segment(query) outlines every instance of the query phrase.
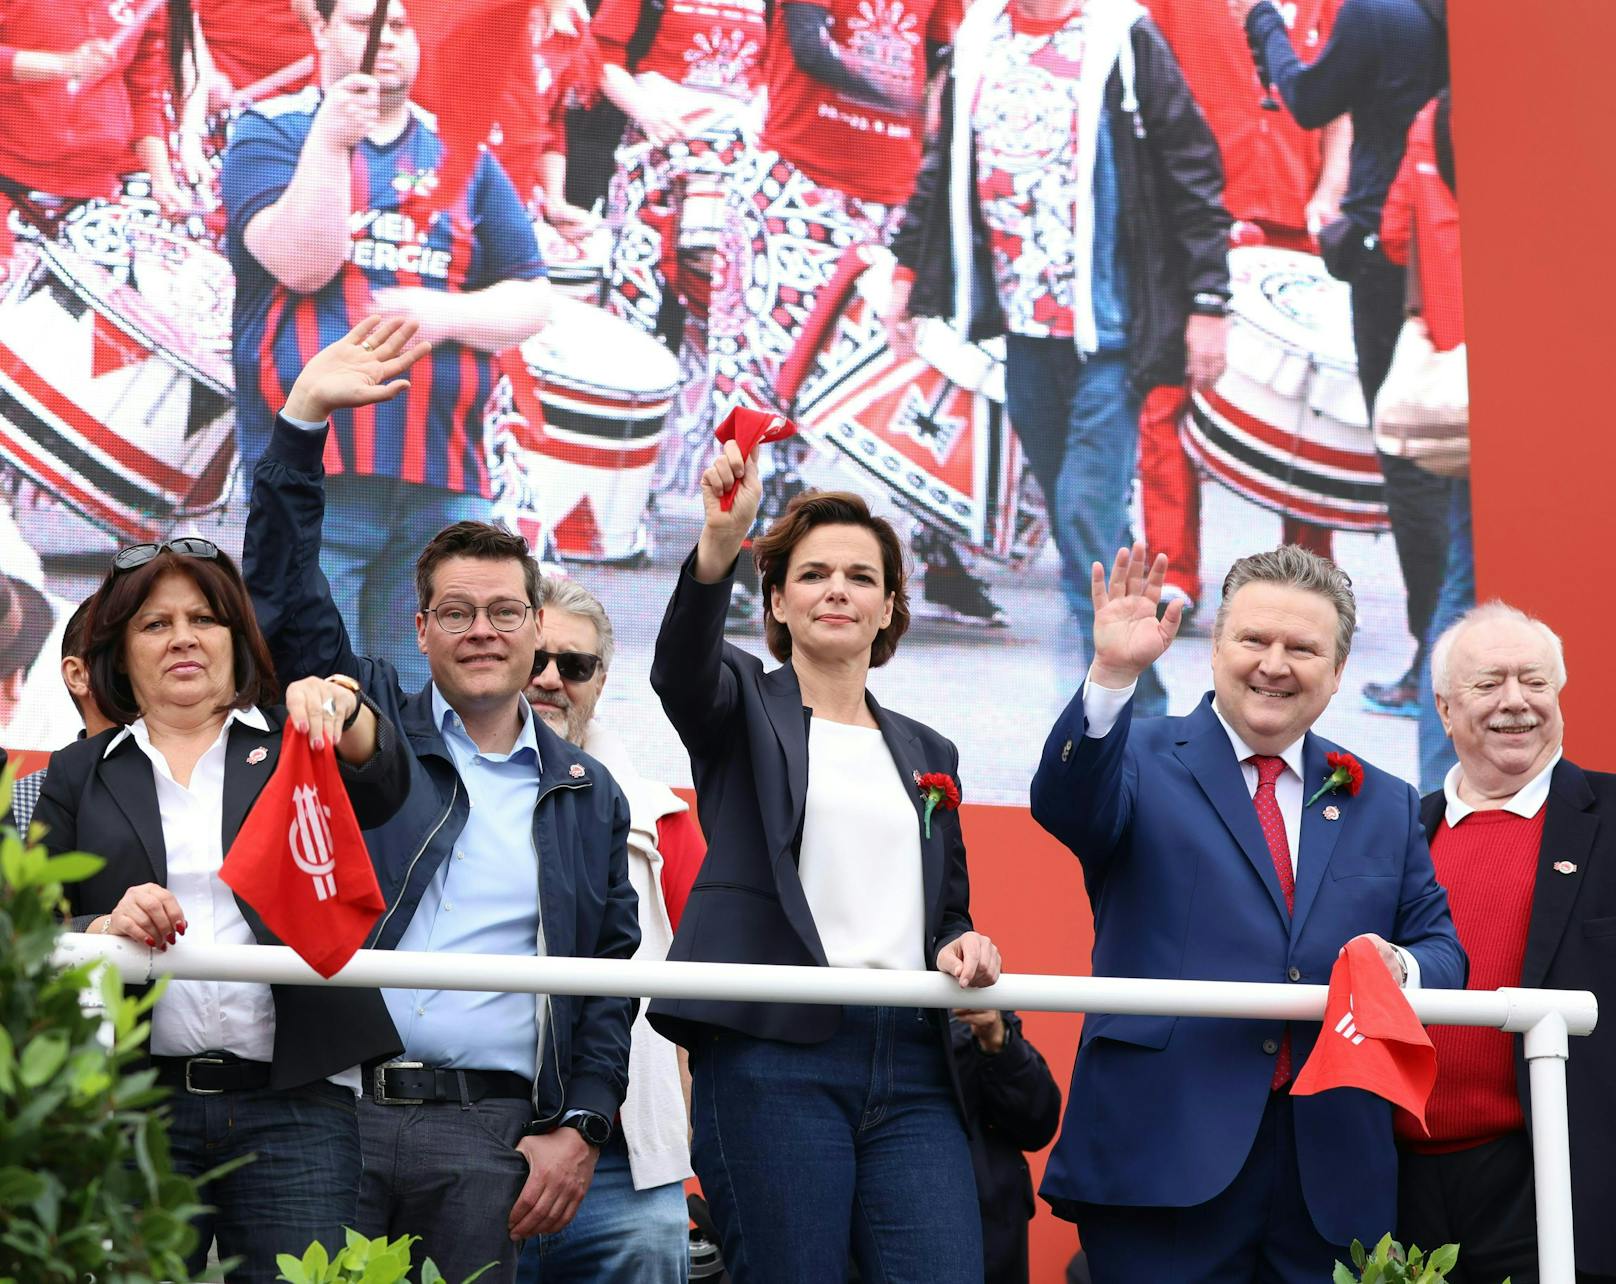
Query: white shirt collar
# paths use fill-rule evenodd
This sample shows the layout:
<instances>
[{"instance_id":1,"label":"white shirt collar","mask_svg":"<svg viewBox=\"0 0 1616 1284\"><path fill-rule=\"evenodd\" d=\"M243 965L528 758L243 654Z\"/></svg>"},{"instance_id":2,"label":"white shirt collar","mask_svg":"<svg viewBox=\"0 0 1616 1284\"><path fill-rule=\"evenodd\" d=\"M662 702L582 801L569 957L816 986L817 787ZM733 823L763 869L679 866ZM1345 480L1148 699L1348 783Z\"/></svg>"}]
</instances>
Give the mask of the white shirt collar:
<instances>
[{"instance_id":1,"label":"white shirt collar","mask_svg":"<svg viewBox=\"0 0 1616 1284\"><path fill-rule=\"evenodd\" d=\"M222 736L231 723L238 721L261 732L268 732L269 726L266 717L258 707L252 705L246 709L232 709L227 716L220 732ZM108 758L117 747L127 739L132 738L145 745L150 745L148 729L143 718L138 718L135 722L125 726L111 739L103 752L103 759Z\"/></svg>"},{"instance_id":2,"label":"white shirt collar","mask_svg":"<svg viewBox=\"0 0 1616 1284\"><path fill-rule=\"evenodd\" d=\"M1525 818L1535 817L1546 801L1550 790L1553 770L1563 756L1563 749L1557 751L1537 775L1512 796L1500 809ZM1445 819L1450 830L1477 809L1463 800L1459 793L1459 783L1462 776L1462 766L1456 763L1446 775L1443 786L1446 803Z\"/></svg>"},{"instance_id":3,"label":"white shirt collar","mask_svg":"<svg viewBox=\"0 0 1616 1284\"><path fill-rule=\"evenodd\" d=\"M1257 752L1248 745L1219 710L1215 697L1212 707L1228 737L1238 762L1243 764ZM1303 750L1305 739L1305 733L1277 755L1299 780L1303 779Z\"/></svg>"}]
</instances>

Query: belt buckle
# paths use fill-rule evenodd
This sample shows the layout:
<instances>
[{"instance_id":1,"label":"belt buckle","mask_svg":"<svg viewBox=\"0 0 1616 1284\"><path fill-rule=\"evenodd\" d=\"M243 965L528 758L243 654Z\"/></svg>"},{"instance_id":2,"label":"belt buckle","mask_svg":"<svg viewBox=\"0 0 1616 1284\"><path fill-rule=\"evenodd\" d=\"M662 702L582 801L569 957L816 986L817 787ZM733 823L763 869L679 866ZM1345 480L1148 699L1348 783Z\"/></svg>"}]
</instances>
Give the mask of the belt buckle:
<instances>
[{"instance_id":1,"label":"belt buckle","mask_svg":"<svg viewBox=\"0 0 1616 1284\"><path fill-rule=\"evenodd\" d=\"M184 1068L184 1087L187 1092L194 1095L222 1095L225 1089L207 1089L194 1086L191 1078L192 1068L197 1065L212 1066L223 1066L228 1063L222 1058L203 1056L196 1056L186 1060Z\"/></svg>"},{"instance_id":2,"label":"belt buckle","mask_svg":"<svg viewBox=\"0 0 1616 1284\"><path fill-rule=\"evenodd\" d=\"M392 1097L387 1094L385 1086L385 1076L387 1071L395 1069L406 1070L425 1070L425 1063L417 1061L393 1061L376 1066L373 1071L372 1094L374 1102L381 1105L414 1105L425 1104L425 1098Z\"/></svg>"}]
</instances>

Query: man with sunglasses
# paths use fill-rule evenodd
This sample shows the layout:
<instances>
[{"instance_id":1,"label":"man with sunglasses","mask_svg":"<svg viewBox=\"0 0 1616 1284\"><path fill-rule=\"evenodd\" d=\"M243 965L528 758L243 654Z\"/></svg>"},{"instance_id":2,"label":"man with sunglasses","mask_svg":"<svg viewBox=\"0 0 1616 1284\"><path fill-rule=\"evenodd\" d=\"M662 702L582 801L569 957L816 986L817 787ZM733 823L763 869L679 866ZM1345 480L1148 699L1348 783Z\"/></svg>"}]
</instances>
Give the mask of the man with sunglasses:
<instances>
[{"instance_id":1,"label":"man with sunglasses","mask_svg":"<svg viewBox=\"0 0 1616 1284\"><path fill-rule=\"evenodd\" d=\"M387 904L370 945L402 950L628 958L638 946L637 897L628 872L629 804L607 771L535 716L524 696L540 637L539 575L522 538L485 522L457 521L434 536L416 561L416 640L432 678L418 693L406 694L390 661L356 655L318 560L324 513L323 448L332 411L389 400L408 386L401 377L424 351L412 324L371 318L314 357L295 381L255 475L242 564L260 622L283 680L311 673L346 675L360 686L403 733L412 752L411 789L399 814L365 836ZM497 1258L492 1280L512 1284L520 1240L555 1235L571 1223L615 1130L627 1083L634 1000L420 990L383 991L405 1050L400 1062L369 1068L359 1109L365 1168L358 1228L368 1235L414 1233L448 1279L462 1279ZM605 1278L587 1268L577 1279Z\"/></svg>"},{"instance_id":2,"label":"man with sunglasses","mask_svg":"<svg viewBox=\"0 0 1616 1284\"><path fill-rule=\"evenodd\" d=\"M621 1125L601 1154L590 1190L567 1234L554 1244L528 1241L519 1268L519 1284L537 1284L554 1276L642 1284L682 1284L689 1267L689 1225L683 1183L691 1174L683 1051L652 1029L641 1012L631 1031L629 1088L621 1112ZM636 960L665 960L680 911L705 854L705 842L687 803L662 784L641 777L623 740L595 714L614 651L614 628L600 601L577 580L546 577L540 584L540 644L525 693L536 715L558 734L605 765L627 797L630 811L629 876L637 893L641 940Z\"/></svg>"}]
</instances>

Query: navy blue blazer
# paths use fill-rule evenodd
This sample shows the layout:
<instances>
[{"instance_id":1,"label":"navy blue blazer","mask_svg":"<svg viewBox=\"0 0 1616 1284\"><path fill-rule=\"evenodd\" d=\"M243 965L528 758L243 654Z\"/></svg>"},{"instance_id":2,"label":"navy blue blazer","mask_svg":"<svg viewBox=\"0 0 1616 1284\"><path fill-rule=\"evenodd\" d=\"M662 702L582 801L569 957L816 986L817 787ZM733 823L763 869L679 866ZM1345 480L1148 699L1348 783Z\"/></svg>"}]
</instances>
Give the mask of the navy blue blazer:
<instances>
[{"instance_id":1,"label":"navy blue blazer","mask_svg":"<svg viewBox=\"0 0 1616 1284\"><path fill-rule=\"evenodd\" d=\"M1518 984L1527 988L1587 989L1594 992L1603 1006L1616 999L1616 775L1586 771L1563 758L1552 772L1534 887L1526 951ZM1609 1197L1616 1184L1616 1022L1604 1014L1591 1036L1571 1039L1567 1071L1568 1106L1572 1123L1570 1149L1577 1268L1596 1275L1616 1275L1616 1220L1610 1216ZM1438 790L1422 800L1422 816L1428 836L1434 837L1445 813L1445 796ZM1522 1040L1515 1038L1519 1095L1529 1123L1532 1112ZM1561 874L1553 866L1567 862L1575 869Z\"/></svg>"},{"instance_id":2,"label":"navy blue blazer","mask_svg":"<svg viewBox=\"0 0 1616 1284\"><path fill-rule=\"evenodd\" d=\"M1131 702L1107 736L1087 739L1081 689L1050 734L1030 792L1033 817L1079 857L1095 917L1095 975L1326 984L1341 945L1356 935L1374 932L1414 954L1426 987L1460 987L1467 971L1442 887L1437 885L1412 786L1367 764L1359 795L1336 794L1303 810L1294 912L1288 914L1274 866L1231 743L1207 696L1188 717L1133 719ZM1233 1181L1250 1150L1267 1102L1282 1023L1277 1021L1096 1014L1086 1017L1062 1132L1050 1158L1040 1194L1063 1216L1074 1216L1073 1203L1182 1207L1210 1200ZM1319 1232L1331 1242L1374 1241L1395 1225L1397 1168L1390 1104L1365 1092L1344 1089L1295 1099L1295 1128L1304 1198ZM1338 747L1309 732L1303 748L1306 798L1328 774L1324 754ZM1293 1064L1300 1069L1321 1028L1313 1022L1292 1025Z\"/></svg>"},{"instance_id":3,"label":"navy blue blazer","mask_svg":"<svg viewBox=\"0 0 1616 1284\"><path fill-rule=\"evenodd\" d=\"M792 665L766 671L760 660L722 640L731 581L706 586L693 578L693 556L685 562L659 632L650 681L691 757L699 819L709 847L668 956L676 960L827 966L827 962L797 867L808 778L808 719ZM648 1007L648 1020L665 1036L688 1047L715 1026L759 1037L808 1044L832 1038L841 1024L839 1006L658 998ZM940 948L971 929L965 850L958 813L937 810L932 817L930 838L921 839L925 913L924 957L930 969ZM955 745L925 725L884 709L868 693L866 699L902 778L943 770L958 780ZM916 826L921 826L923 799L915 789ZM949 1048L946 1023L940 1024L942 1047Z\"/></svg>"}]
</instances>

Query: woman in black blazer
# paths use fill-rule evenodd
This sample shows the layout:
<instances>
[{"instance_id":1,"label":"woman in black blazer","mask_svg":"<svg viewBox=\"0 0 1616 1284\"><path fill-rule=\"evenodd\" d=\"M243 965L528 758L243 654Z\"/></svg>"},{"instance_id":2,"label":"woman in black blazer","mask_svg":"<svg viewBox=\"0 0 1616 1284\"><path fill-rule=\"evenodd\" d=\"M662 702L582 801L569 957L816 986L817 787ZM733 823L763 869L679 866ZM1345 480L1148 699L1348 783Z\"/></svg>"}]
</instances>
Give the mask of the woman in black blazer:
<instances>
[{"instance_id":1,"label":"woman in black blazer","mask_svg":"<svg viewBox=\"0 0 1616 1284\"><path fill-rule=\"evenodd\" d=\"M275 768L288 720L317 748L330 739L361 826L379 825L396 811L408 785L408 758L392 728L348 686L315 677L295 683L276 707L277 684L240 575L228 557L206 540L190 538L124 549L115 557L94 609L86 655L94 701L118 726L53 753L35 817L51 851L86 850L106 859L102 871L68 889L73 928L125 936L163 951L178 942L278 944L251 907L236 899L217 874L224 855ZM300 1254L316 1238L334 1253L355 1220L361 1166L356 1107L360 1063L397 1054L401 1047L377 990L175 980L152 1009L151 1055L160 1081L173 1089L170 1138L175 1169L196 1176L242 1154L254 1160L209 1185L191 1269L200 1272L215 1237L222 1257L242 1258L231 1280L274 1281L277 1253Z\"/></svg>"},{"instance_id":2,"label":"woman in black blazer","mask_svg":"<svg viewBox=\"0 0 1616 1284\"><path fill-rule=\"evenodd\" d=\"M852 494L802 495L756 545L770 650L784 664L774 671L722 640L731 575L761 498L757 468L731 442L701 479L706 521L697 548L682 570L658 639L651 681L691 757L707 853L669 957L707 961L944 970L967 986L990 985L999 975L998 951L970 922L965 854L957 812L938 807L928 819L919 777L941 771L957 784L957 750L928 726L883 709L864 687L868 670L889 660L909 620L900 545L891 527ZM651 1022L690 1051L694 1165L721 1234L726 1265L737 1282L840 1279L851 1251L865 1280L981 1281L982 1250L971 1159L959 1108L945 1011L679 1000L652 1003ZM718 499L734 488L734 510L725 513Z\"/></svg>"}]
</instances>

